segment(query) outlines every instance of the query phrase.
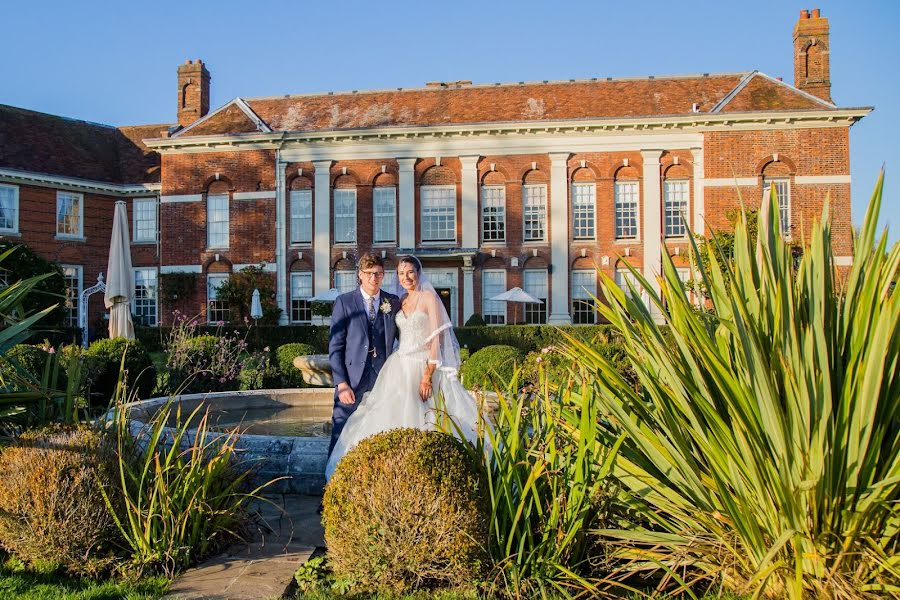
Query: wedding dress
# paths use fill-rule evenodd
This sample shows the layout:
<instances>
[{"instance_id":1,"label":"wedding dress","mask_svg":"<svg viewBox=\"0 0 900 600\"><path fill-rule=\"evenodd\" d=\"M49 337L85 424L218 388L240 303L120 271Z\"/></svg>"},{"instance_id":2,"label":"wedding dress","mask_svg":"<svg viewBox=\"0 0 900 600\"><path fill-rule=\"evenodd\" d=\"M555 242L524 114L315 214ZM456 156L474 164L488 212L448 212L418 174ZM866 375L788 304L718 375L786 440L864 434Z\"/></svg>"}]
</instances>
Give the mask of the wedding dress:
<instances>
[{"instance_id":1,"label":"wedding dress","mask_svg":"<svg viewBox=\"0 0 900 600\"><path fill-rule=\"evenodd\" d=\"M401 311L395 317L400 333L399 346L388 358L379 374L373 389L362 398L360 405L348 420L329 458L326 468L326 479L330 480L341 458L362 440L378 433L398 428L414 428L433 431L440 422L443 429L462 435L469 441L474 443L478 434L479 411L476 401L464 388L458 378L458 346L454 349L455 338L451 325L435 291L426 291L422 301L408 315ZM423 402L420 395L420 384L428 361L438 365L432 376L433 395ZM449 417L457 427L448 422Z\"/></svg>"}]
</instances>

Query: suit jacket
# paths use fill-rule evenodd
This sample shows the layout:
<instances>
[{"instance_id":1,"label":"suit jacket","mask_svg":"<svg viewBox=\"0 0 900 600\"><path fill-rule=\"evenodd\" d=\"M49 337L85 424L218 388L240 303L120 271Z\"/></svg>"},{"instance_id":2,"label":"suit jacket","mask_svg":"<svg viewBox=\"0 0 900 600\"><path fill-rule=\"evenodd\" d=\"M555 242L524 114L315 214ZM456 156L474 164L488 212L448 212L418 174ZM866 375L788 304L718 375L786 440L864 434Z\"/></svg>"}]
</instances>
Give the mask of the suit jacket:
<instances>
[{"instance_id":1,"label":"suit jacket","mask_svg":"<svg viewBox=\"0 0 900 600\"><path fill-rule=\"evenodd\" d=\"M335 387L342 383L347 383L355 391L363 375L368 357L369 341L369 321L361 290L357 289L341 295L336 299L333 308L329 341L329 358ZM376 319L383 319L386 351L385 359L391 354L398 332L394 318L401 307L399 298L382 290L379 304L376 308ZM390 302L391 311L385 315L380 306L386 299Z\"/></svg>"}]
</instances>

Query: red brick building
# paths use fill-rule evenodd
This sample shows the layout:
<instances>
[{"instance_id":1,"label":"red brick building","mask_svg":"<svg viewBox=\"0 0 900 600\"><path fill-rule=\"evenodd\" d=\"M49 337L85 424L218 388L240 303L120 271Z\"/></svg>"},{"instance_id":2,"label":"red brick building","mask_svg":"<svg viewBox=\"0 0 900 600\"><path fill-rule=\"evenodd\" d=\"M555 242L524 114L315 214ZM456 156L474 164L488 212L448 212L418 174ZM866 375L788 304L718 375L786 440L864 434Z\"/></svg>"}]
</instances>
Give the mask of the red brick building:
<instances>
[{"instance_id":1,"label":"red brick building","mask_svg":"<svg viewBox=\"0 0 900 600\"><path fill-rule=\"evenodd\" d=\"M175 306L192 315L207 309L216 320L215 287L241 267L263 263L275 280L283 322L309 322L309 298L330 288L350 289L356 286L354 261L367 250L382 253L391 269L400 254L419 255L458 325L477 312L494 324L508 321L514 309L486 299L515 285L546 301L525 309L528 322L589 322L595 317L577 301L596 291L595 265L624 284L623 260L631 261L653 282L665 250L686 268L686 232L729 227L728 213L739 205L738 191L746 204L758 203L768 185L776 186L786 231L797 238L821 212L825 197L830 195L837 264L851 263L849 128L872 109L838 107L830 96L828 21L815 10L802 12L794 31L794 86L759 72L472 85L469 81L427 83L423 88L235 99L209 113L210 73L201 61L189 61L178 68L178 124L112 128L0 106L0 231L71 267L79 285L89 285L104 267L114 199L127 198L132 212L136 283L142 300L136 311L145 322L166 321ZM195 273L196 289L186 297L156 299L158 278L175 272ZM91 322L102 309L100 303L88 307Z\"/></svg>"}]
</instances>

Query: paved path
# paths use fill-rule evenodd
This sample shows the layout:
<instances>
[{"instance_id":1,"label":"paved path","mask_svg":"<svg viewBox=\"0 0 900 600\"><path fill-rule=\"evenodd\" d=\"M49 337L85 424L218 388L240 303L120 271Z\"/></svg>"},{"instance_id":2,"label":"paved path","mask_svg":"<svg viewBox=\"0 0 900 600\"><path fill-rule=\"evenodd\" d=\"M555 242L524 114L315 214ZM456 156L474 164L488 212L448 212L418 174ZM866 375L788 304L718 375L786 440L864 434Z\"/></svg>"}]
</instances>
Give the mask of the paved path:
<instances>
[{"instance_id":1,"label":"paved path","mask_svg":"<svg viewBox=\"0 0 900 600\"><path fill-rule=\"evenodd\" d=\"M280 598L292 582L294 573L301 564L308 560L317 547L324 547L324 533L316 510L321 498L316 496L280 495L267 497L272 503L262 503L257 506L264 522L250 544L234 547L227 552L185 572L174 581L164 600L228 599L233 600L248 600Z\"/></svg>"}]
</instances>

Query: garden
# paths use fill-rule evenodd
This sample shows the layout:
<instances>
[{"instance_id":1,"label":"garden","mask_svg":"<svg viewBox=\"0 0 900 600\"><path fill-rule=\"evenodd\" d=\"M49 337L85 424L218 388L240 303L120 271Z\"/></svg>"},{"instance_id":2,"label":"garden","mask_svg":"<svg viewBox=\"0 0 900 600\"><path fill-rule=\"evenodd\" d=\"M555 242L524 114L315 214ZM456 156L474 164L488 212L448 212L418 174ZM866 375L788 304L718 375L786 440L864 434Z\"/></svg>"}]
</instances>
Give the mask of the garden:
<instances>
[{"instance_id":1,"label":"garden","mask_svg":"<svg viewBox=\"0 0 900 600\"><path fill-rule=\"evenodd\" d=\"M900 247L876 232L882 186L880 179L856 239L853 267L835 267L826 208L800 249L781 238L775 197L757 213L741 214L726 239L691 240L695 279L684 283L666 252L658 295L637 270L627 292L603 274L596 308L605 325L570 327L465 327L457 329L465 360L460 374L466 386L496 397L496 409L475 446L458 440L452 422L442 422L441 431L395 430L370 438L346 455L324 493L322 516L327 552L304 563L296 573L294 595L299 598L503 599L508 598L880 598L900 595L900 295L894 291L900 266ZM168 403L136 435L124 406L130 400L187 393L305 386L292 363L295 356L325 351L327 327L251 326L247 323L206 325L177 313L171 327L138 330L138 340L97 340L86 349L44 334L61 302L53 264L43 273L14 282L0 291L0 596L30 598L159 598L173 577L248 534L266 486L252 486L237 446L241 428L219 432ZM662 325L641 298L641 290L666 320ZM2 267L22 249L13 246L0 254Z\"/></svg>"}]
</instances>

